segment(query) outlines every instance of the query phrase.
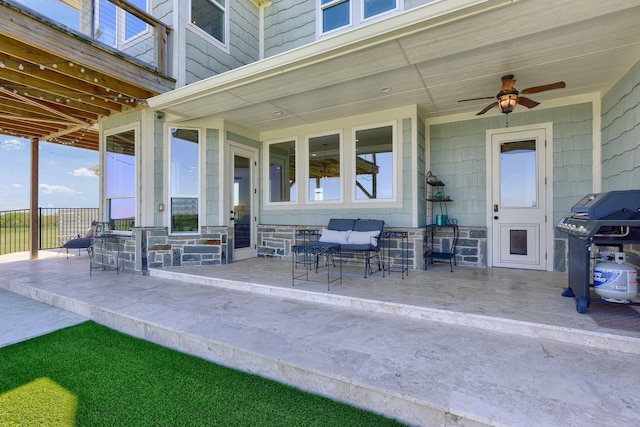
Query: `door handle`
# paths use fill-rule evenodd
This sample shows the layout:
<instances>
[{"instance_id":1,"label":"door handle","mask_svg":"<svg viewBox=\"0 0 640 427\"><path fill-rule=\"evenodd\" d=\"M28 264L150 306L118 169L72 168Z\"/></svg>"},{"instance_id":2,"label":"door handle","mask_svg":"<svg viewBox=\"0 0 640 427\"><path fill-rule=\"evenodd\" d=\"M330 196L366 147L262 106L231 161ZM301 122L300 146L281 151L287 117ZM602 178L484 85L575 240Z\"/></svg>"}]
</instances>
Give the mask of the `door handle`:
<instances>
[{"instance_id":1,"label":"door handle","mask_svg":"<svg viewBox=\"0 0 640 427\"><path fill-rule=\"evenodd\" d=\"M499 218L497 215L493 217L494 220L498 220Z\"/></svg>"}]
</instances>

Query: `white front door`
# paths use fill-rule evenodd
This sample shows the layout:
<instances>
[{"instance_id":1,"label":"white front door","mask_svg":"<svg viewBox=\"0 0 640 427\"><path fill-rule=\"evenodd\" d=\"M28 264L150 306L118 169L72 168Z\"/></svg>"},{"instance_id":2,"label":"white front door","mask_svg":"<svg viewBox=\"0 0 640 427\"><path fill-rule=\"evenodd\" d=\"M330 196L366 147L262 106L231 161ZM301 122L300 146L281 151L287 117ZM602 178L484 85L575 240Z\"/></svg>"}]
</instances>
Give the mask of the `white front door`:
<instances>
[{"instance_id":1,"label":"white front door","mask_svg":"<svg viewBox=\"0 0 640 427\"><path fill-rule=\"evenodd\" d=\"M232 167L228 168L230 175L228 181L231 187L227 193L229 198L227 206L230 206L229 213L229 225L233 230L233 253L232 257L233 261L256 257L257 211L256 201L257 197L256 187L257 171L257 150L230 144L229 149L228 164Z\"/></svg>"},{"instance_id":2,"label":"white front door","mask_svg":"<svg viewBox=\"0 0 640 427\"><path fill-rule=\"evenodd\" d=\"M490 165L491 189L488 200L491 255L493 266L526 269L547 270L547 244L548 228L546 220L547 216L547 160L547 150L546 146L547 128L534 128L520 131L500 131L491 133L491 161Z\"/></svg>"}]
</instances>

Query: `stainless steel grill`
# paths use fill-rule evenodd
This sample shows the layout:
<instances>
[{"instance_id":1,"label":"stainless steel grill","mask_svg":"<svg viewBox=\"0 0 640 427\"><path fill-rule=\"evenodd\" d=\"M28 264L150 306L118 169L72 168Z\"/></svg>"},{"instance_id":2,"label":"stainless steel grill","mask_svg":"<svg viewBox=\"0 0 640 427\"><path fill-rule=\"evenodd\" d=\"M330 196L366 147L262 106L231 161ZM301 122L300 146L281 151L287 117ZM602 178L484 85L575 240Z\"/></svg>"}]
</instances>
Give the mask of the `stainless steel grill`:
<instances>
[{"instance_id":1,"label":"stainless steel grill","mask_svg":"<svg viewBox=\"0 0 640 427\"><path fill-rule=\"evenodd\" d=\"M590 194L581 199L572 209L570 214L562 219L555 228L568 234L568 277L569 287L563 292L563 296L576 296L576 307L579 312L585 313L590 303L590 288L591 252L593 245L600 246L616 246L621 253L625 244L640 244L640 190L628 190L624 191L614 191L606 193Z\"/></svg>"}]
</instances>

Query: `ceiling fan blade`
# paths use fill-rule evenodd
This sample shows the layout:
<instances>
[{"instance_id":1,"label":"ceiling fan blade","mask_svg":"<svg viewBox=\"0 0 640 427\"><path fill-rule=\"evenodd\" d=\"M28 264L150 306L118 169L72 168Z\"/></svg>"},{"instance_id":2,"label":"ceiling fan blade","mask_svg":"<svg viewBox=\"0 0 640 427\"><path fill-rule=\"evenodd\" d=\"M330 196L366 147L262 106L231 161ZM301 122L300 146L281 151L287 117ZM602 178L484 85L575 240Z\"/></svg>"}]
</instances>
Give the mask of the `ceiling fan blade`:
<instances>
[{"instance_id":1,"label":"ceiling fan blade","mask_svg":"<svg viewBox=\"0 0 640 427\"><path fill-rule=\"evenodd\" d=\"M525 89L520 92L522 94L531 94L549 90L565 88L566 86L565 82L561 81L559 82L554 83L538 86L532 87Z\"/></svg>"},{"instance_id":2,"label":"ceiling fan blade","mask_svg":"<svg viewBox=\"0 0 640 427\"><path fill-rule=\"evenodd\" d=\"M517 100L517 103L524 106L528 108L533 108L540 104L537 102L525 97L519 96Z\"/></svg>"},{"instance_id":3,"label":"ceiling fan blade","mask_svg":"<svg viewBox=\"0 0 640 427\"><path fill-rule=\"evenodd\" d=\"M459 100L458 102L474 101L479 100L493 99L496 97L494 96L491 96L487 97L482 97L467 99Z\"/></svg>"},{"instance_id":4,"label":"ceiling fan blade","mask_svg":"<svg viewBox=\"0 0 640 427\"><path fill-rule=\"evenodd\" d=\"M498 105L498 103L497 101L493 103L484 108L484 109L476 114L477 115L481 115L485 113L491 109L492 108Z\"/></svg>"}]
</instances>

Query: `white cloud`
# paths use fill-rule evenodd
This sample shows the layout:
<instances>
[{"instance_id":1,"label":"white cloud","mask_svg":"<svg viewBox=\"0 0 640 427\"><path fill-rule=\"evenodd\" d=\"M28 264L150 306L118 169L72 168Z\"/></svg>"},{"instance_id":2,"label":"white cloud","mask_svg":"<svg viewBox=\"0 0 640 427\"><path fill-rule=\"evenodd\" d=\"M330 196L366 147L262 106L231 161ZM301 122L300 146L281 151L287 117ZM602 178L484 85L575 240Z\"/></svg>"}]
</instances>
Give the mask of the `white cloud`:
<instances>
[{"instance_id":1,"label":"white cloud","mask_svg":"<svg viewBox=\"0 0 640 427\"><path fill-rule=\"evenodd\" d=\"M11 187L17 188L21 188L23 187L22 184L14 183L16 184L11 184Z\"/></svg>"},{"instance_id":2,"label":"white cloud","mask_svg":"<svg viewBox=\"0 0 640 427\"><path fill-rule=\"evenodd\" d=\"M97 177L97 175L93 169L91 169L84 167L82 167L77 169L72 172L70 172L71 175L76 176L93 177Z\"/></svg>"},{"instance_id":3,"label":"white cloud","mask_svg":"<svg viewBox=\"0 0 640 427\"><path fill-rule=\"evenodd\" d=\"M62 194L78 194L80 193L70 188L63 185L51 185L43 183L39 185L39 189L46 194L55 194L53 193Z\"/></svg>"},{"instance_id":4,"label":"white cloud","mask_svg":"<svg viewBox=\"0 0 640 427\"><path fill-rule=\"evenodd\" d=\"M24 141L19 139L6 139L8 140L4 140L0 141L0 146L3 150L12 151L14 150L18 150L26 146L28 144Z\"/></svg>"}]
</instances>

